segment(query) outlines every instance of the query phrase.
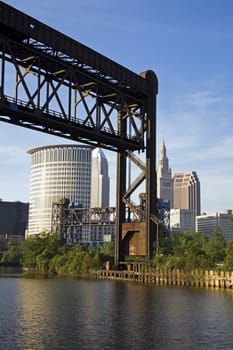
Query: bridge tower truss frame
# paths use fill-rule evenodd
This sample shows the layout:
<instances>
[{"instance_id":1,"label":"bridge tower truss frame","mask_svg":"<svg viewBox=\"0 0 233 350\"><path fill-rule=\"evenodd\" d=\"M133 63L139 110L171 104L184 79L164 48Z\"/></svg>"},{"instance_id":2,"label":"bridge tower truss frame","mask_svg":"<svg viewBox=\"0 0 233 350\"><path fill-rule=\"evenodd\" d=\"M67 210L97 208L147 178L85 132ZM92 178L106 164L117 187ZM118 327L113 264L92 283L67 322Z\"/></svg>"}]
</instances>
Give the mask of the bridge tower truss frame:
<instances>
[{"instance_id":1,"label":"bridge tower truss frame","mask_svg":"<svg viewBox=\"0 0 233 350\"><path fill-rule=\"evenodd\" d=\"M29 16L0 1L0 121L5 122L57 136L103 148L117 153L116 244L115 263L124 260L125 250L122 233L123 224L133 216L136 220L145 222L145 255L150 258L153 254L157 221L156 190L156 96L158 92L158 81L155 73L149 70L139 75L133 72L104 56ZM145 182L146 204L144 212L140 214L137 207L132 201L133 194L137 191L142 182ZM127 185L127 166L130 162L138 167L141 174L134 182ZM137 159L135 152L144 153L146 158L144 168Z\"/></svg>"}]
</instances>

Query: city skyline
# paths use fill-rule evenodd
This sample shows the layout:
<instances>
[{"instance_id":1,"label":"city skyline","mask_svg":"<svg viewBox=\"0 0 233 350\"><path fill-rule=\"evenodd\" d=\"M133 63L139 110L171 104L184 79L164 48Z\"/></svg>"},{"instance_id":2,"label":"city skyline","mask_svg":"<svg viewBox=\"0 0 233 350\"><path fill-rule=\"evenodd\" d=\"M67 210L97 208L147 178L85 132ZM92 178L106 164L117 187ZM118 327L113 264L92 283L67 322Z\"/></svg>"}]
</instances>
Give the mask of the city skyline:
<instances>
[{"instance_id":1,"label":"city skyline","mask_svg":"<svg viewBox=\"0 0 233 350\"><path fill-rule=\"evenodd\" d=\"M60 1L58 6L52 2L43 4L26 1L8 0L7 3L57 29L137 73L150 69L154 70L158 77L159 83L157 133L157 165L160 145L164 138L168 149L170 165L173 172L197 171L201 183L202 211L209 213L232 208L233 186L232 172L233 168L233 141L231 124L233 79L231 66L233 51L229 44L233 31L231 16L233 4L227 0L222 3L208 0L204 3L200 0L167 2L145 0L143 7L139 1L129 1L124 4L124 11L114 2L95 3L90 0L85 2ZM30 157L26 153L28 149L56 143L64 144L68 141L1 122L0 137L0 153L2 169L0 176L0 199L7 201L18 200L24 202L29 202ZM105 152L109 165L109 175L111 183L111 191L110 206L115 204L116 153Z\"/></svg>"}]
</instances>

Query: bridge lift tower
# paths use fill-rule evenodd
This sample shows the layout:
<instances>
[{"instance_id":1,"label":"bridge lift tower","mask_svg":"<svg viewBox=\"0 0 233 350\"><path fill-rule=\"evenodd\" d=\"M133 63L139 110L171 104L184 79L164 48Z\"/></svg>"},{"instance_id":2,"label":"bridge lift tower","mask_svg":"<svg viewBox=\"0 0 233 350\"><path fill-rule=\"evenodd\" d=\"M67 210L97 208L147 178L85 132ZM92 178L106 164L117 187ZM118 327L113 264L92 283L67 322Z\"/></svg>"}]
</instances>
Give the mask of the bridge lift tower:
<instances>
[{"instance_id":1,"label":"bridge lift tower","mask_svg":"<svg viewBox=\"0 0 233 350\"><path fill-rule=\"evenodd\" d=\"M156 195L156 97L158 90L158 82L155 73L149 70L139 75L122 66L82 44L8 5L0 0L0 120L5 122L54 135L104 148L117 153L116 241L116 249L115 260L116 264L124 260L126 255L142 255L150 258L153 254L156 235L157 216ZM146 195L145 209L140 208L131 200L143 184ZM129 163L139 170L139 174L133 182L128 182ZM144 164L140 159L141 155L145 157Z\"/></svg>"}]
</instances>

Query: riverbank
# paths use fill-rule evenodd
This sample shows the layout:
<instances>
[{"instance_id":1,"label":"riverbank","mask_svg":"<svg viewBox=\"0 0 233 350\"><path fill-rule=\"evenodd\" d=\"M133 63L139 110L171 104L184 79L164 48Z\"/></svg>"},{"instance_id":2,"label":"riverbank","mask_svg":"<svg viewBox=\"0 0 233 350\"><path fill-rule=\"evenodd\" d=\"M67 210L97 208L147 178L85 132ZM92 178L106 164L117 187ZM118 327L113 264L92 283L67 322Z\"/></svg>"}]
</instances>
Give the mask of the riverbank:
<instances>
[{"instance_id":1,"label":"riverbank","mask_svg":"<svg viewBox=\"0 0 233 350\"><path fill-rule=\"evenodd\" d=\"M197 269L188 271L177 269L170 269L156 268L156 269L145 267L143 263L137 263L132 263L123 264L121 269L109 269L107 265L105 269L99 269L97 270L93 269L89 272L81 273L50 273L41 271L34 269L27 269L10 267L6 268L1 267L0 272L4 277L9 276L20 276L47 277L52 276L69 277L85 279L116 280L129 281L146 284L168 285L187 286L210 288L215 288L228 289L233 288L233 272L200 270Z\"/></svg>"},{"instance_id":2,"label":"riverbank","mask_svg":"<svg viewBox=\"0 0 233 350\"><path fill-rule=\"evenodd\" d=\"M229 288L233 288L233 272L217 271L211 271L197 270L185 271L178 269L154 269L148 268L140 269L143 267L139 265L134 263L132 264L128 264L126 270L99 270L93 273L94 277L98 279L115 280L124 280L147 284L171 285L190 286L210 288L220 288L224 289Z\"/></svg>"}]
</instances>

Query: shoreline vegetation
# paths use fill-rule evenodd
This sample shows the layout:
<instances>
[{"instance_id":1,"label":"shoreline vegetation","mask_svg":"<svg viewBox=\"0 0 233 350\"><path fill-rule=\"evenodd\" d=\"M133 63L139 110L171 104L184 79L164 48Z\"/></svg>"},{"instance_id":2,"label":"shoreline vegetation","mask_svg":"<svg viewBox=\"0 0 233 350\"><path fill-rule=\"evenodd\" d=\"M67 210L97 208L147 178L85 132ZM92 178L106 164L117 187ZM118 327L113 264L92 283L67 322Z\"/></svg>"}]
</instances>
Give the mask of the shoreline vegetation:
<instances>
[{"instance_id":1,"label":"shoreline vegetation","mask_svg":"<svg viewBox=\"0 0 233 350\"><path fill-rule=\"evenodd\" d=\"M167 238L161 240L159 248L159 254L155 256L150 260L140 257L134 257L130 256L126 257L125 262L116 267L114 264L114 243L110 242L106 242L99 250L91 249L79 244L71 247L65 244L60 238L58 234L52 234L48 232L29 238L19 243L12 241L9 246L7 251L0 254L0 266L17 266L22 267L27 274L68 276L75 277L105 279L113 279L128 280L143 283L147 283L177 285L186 285L206 287L227 288L232 288L233 284L233 240L226 243L220 229L216 229L212 236L208 238L199 233L193 232L178 232Z\"/></svg>"}]
</instances>

